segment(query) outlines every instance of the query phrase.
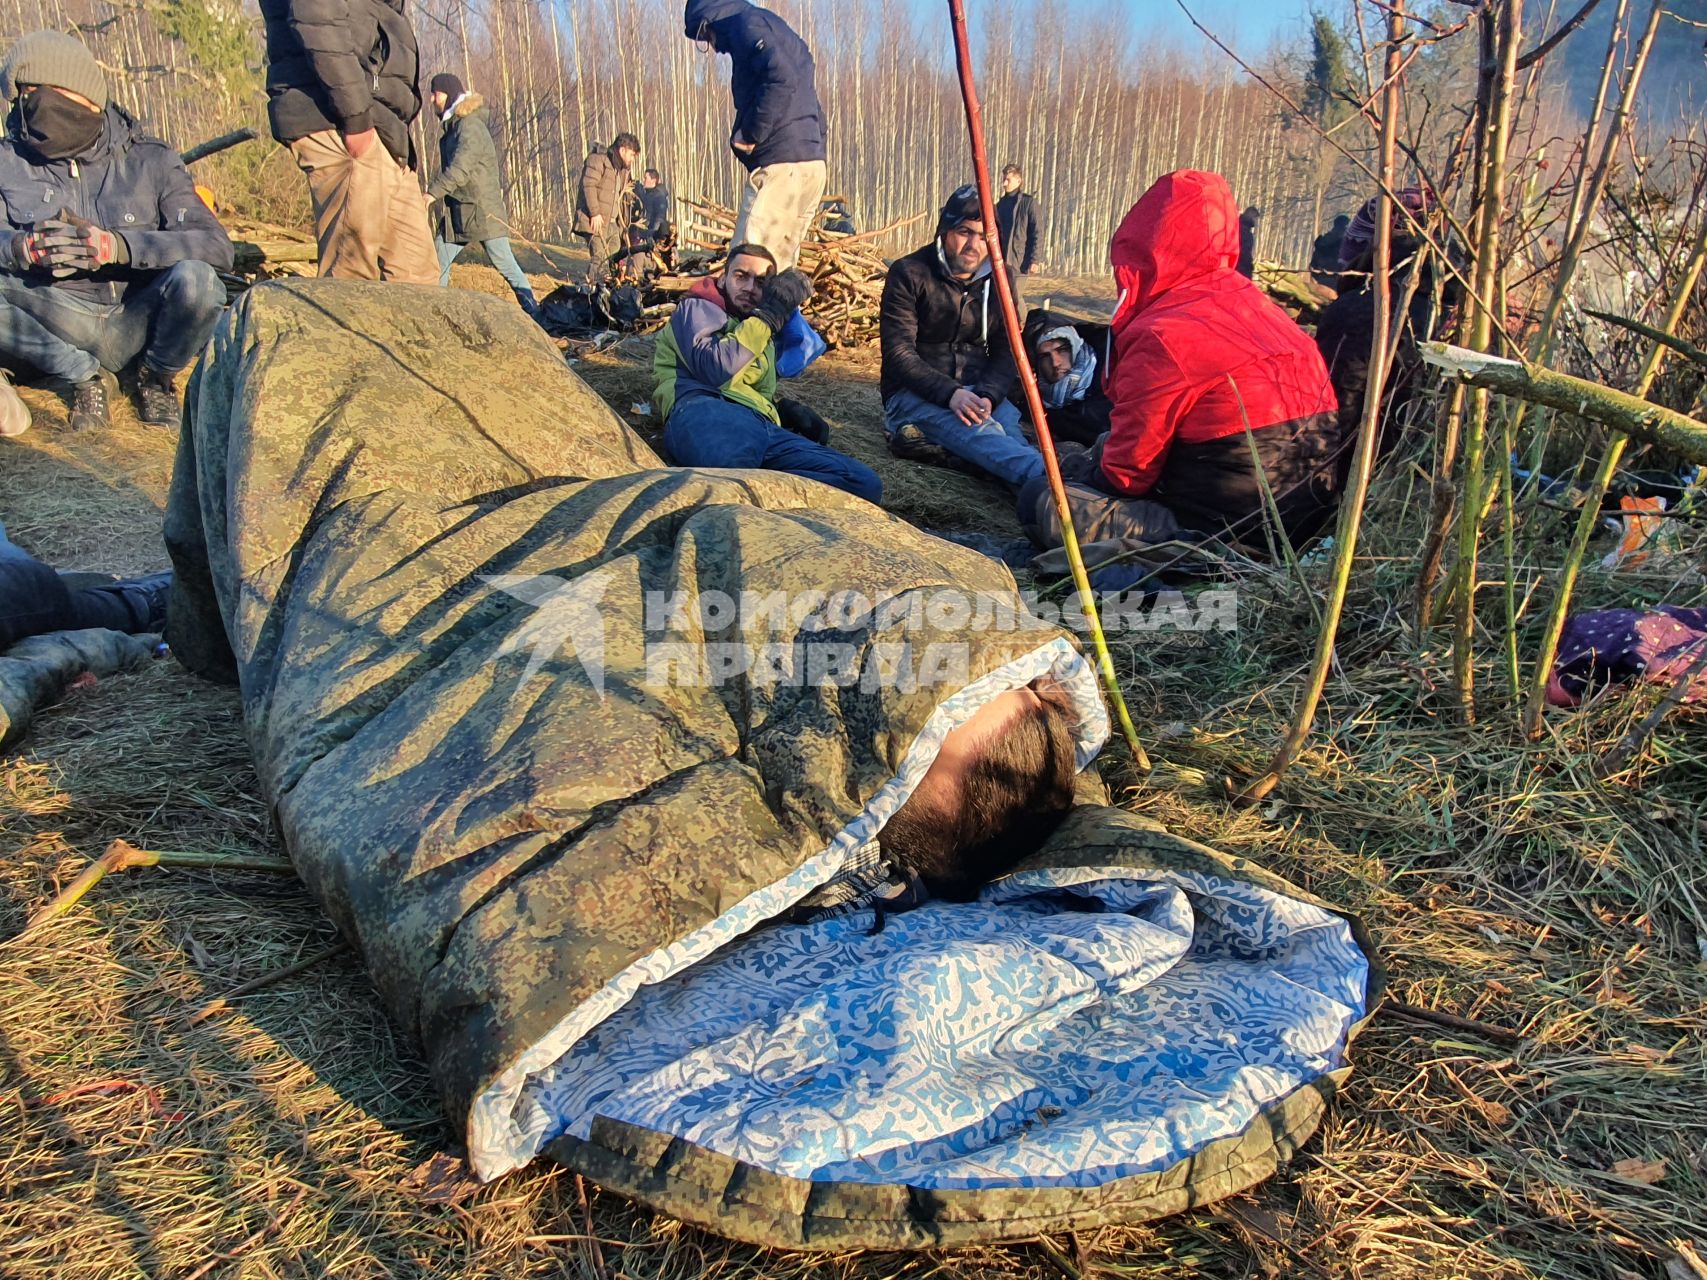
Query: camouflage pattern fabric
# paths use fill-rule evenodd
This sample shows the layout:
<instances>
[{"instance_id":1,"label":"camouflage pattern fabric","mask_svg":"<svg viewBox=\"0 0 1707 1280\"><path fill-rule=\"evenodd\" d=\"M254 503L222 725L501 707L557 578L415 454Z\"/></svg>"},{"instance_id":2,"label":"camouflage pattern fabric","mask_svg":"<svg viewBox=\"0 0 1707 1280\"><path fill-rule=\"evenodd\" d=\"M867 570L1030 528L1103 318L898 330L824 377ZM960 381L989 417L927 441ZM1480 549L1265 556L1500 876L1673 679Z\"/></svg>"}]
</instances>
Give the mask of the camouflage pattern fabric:
<instances>
[{"instance_id":1,"label":"camouflage pattern fabric","mask_svg":"<svg viewBox=\"0 0 1707 1280\"><path fill-rule=\"evenodd\" d=\"M84 674L102 677L145 664L154 654L159 638L152 635L129 635L100 627L26 637L0 655L0 747L10 747L26 733L36 711L58 699L72 682Z\"/></svg>"},{"instance_id":2,"label":"camouflage pattern fabric","mask_svg":"<svg viewBox=\"0 0 1707 1280\"><path fill-rule=\"evenodd\" d=\"M316 280L258 285L226 314L190 384L165 529L176 575L166 638L191 669L238 680L260 781L301 877L363 957L394 1018L420 1041L452 1123L465 1126L476 1101L499 1106L529 1052L611 982L817 857L894 775L944 695L1065 638L1056 628L968 630L964 620L914 610L901 625L833 608L727 617L659 607L659 600L854 592L873 598L948 589L1013 596L1012 576L997 563L923 534L855 497L781 472L666 469L507 301L423 287ZM930 1242L903 1188L757 1189L764 1210L724 1224L743 1180L709 1153L628 1136L603 1146L560 1144L558 1158L669 1212L745 1238L792 1246L820 1239L814 1216L872 1218L849 1238L906 1245ZM833 643L865 671L900 644L913 657L937 644L964 656L958 683L778 681L748 673L660 683L656 655L667 646L681 671L737 649ZM1055 855L1153 855L1153 840L1115 810L1087 808ZM1251 1136L1253 1181L1314 1127L1329 1081L1274 1132ZM1013 1223L972 1210L985 1223L938 1233L959 1239L1013 1235ZM1081 1208L1117 1203L1100 1193L1063 1193ZM1191 1192L1156 1202L1165 1212L1203 1198Z\"/></svg>"}]
</instances>

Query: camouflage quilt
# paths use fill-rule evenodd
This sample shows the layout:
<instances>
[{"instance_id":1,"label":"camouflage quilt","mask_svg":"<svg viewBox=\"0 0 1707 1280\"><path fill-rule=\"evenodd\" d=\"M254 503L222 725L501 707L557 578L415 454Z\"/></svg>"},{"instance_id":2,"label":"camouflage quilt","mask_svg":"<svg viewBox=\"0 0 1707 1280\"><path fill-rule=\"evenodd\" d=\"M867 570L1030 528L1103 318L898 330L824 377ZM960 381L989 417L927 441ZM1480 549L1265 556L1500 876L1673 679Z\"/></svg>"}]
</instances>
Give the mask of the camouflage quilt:
<instances>
[{"instance_id":1,"label":"camouflage quilt","mask_svg":"<svg viewBox=\"0 0 1707 1280\"><path fill-rule=\"evenodd\" d=\"M1106 806L1083 805L1038 857L972 904L930 903L875 930L869 911L805 926L778 917L837 873L904 801L947 732L993 695L1051 673L1074 697L1082 768L1108 734L1096 683L1072 635L1027 615L1004 566L924 534L850 495L776 472L667 469L510 304L457 291L319 281L257 286L227 314L191 382L165 528L177 575L166 639L192 670L238 681L261 784L301 877L360 951L395 1019L419 1040L476 1173L494 1178L544 1153L683 1219L765 1244L923 1246L1152 1216L1236 1191L1270 1173L1314 1130L1380 982L1358 925L1288 885Z\"/></svg>"}]
</instances>

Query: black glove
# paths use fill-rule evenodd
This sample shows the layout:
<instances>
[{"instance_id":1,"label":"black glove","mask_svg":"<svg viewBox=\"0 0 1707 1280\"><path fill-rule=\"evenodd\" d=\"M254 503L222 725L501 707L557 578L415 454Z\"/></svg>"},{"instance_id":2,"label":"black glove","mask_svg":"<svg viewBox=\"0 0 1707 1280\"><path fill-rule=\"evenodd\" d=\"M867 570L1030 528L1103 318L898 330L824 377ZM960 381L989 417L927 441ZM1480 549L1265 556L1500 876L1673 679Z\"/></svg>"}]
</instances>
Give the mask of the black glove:
<instances>
[{"instance_id":1,"label":"black glove","mask_svg":"<svg viewBox=\"0 0 1707 1280\"><path fill-rule=\"evenodd\" d=\"M782 427L790 432L819 445L827 445L829 437L830 424L808 405L792 399L779 398L775 403Z\"/></svg>"},{"instance_id":2,"label":"black glove","mask_svg":"<svg viewBox=\"0 0 1707 1280\"><path fill-rule=\"evenodd\" d=\"M811 298L813 291L809 279L797 269L790 268L771 277L766 283L764 297L753 314L764 321L774 334L781 331L794 311L805 304Z\"/></svg>"}]
</instances>

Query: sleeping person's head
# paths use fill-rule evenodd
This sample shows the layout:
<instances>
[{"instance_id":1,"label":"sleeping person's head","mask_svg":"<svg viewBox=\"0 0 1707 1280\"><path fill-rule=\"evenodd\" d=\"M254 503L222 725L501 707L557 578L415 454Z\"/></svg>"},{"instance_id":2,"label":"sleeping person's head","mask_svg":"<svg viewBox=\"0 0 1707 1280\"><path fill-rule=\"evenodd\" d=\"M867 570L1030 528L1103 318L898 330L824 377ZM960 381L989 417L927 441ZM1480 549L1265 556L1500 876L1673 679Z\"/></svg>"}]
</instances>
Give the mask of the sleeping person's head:
<instances>
[{"instance_id":1,"label":"sleeping person's head","mask_svg":"<svg viewBox=\"0 0 1707 1280\"><path fill-rule=\"evenodd\" d=\"M946 736L933 763L907 801L883 826L878 841L889 863L917 875L935 896L963 901L1040 847L1073 803L1075 768L1074 714L1069 696L1056 682L1044 680L992 699Z\"/></svg>"}]
</instances>

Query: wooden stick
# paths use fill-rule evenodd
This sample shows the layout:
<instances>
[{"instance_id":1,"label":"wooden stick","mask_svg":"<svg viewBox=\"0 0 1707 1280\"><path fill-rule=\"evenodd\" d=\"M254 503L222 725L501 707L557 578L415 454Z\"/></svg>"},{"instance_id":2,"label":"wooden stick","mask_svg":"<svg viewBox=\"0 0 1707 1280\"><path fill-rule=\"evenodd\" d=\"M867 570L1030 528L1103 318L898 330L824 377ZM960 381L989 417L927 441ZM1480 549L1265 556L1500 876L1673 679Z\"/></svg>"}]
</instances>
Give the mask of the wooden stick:
<instances>
[{"instance_id":1,"label":"wooden stick","mask_svg":"<svg viewBox=\"0 0 1707 1280\"><path fill-rule=\"evenodd\" d=\"M186 166L257 137L256 129L247 126L191 146L180 154L180 159Z\"/></svg>"},{"instance_id":2,"label":"wooden stick","mask_svg":"<svg viewBox=\"0 0 1707 1280\"><path fill-rule=\"evenodd\" d=\"M185 1025L189 1027L195 1026L228 1007L230 1001L262 989L303 972L349 949L349 943L342 939L305 958L273 970L240 984L200 1007Z\"/></svg>"},{"instance_id":3,"label":"wooden stick","mask_svg":"<svg viewBox=\"0 0 1707 1280\"><path fill-rule=\"evenodd\" d=\"M1520 1044L1528 1038L1518 1031L1443 1011L1429 1009L1397 1000L1388 996L1376 1012L1393 1014L1410 1019L1476 1035L1503 1044Z\"/></svg>"},{"instance_id":4,"label":"wooden stick","mask_svg":"<svg viewBox=\"0 0 1707 1280\"><path fill-rule=\"evenodd\" d=\"M107 875L147 866L164 865L273 872L294 875L296 870L289 863L278 859L184 851L153 851L140 849L121 838L111 842L102 855L94 860L63 890L29 919L20 937L63 915L73 907Z\"/></svg>"},{"instance_id":5,"label":"wooden stick","mask_svg":"<svg viewBox=\"0 0 1707 1280\"><path fill-rule=\"evenodd\" d=\"M1289 731L1266 773L1239 790L1229 778L1225 786L1230 800L1239 805L1252 805L1268 795L1306 746L1333 661L1336 637L1346 598L1378 439L1388 358L1388 336L1391 319L1390 276L1393 203L1387 193L1394 175L1401 82L1399 68L1405 24L1404 0L1394 0L1389 13L1389 33L1380 130L1381 193L1378 197L1372 283L1374 310L1366 394L1353 463L1350 491L1342 499L1327 605L1322 618L1308 682Z\"/></svg>"},{"instance_id":6,"label":"wooden stick","mask_svg":"<svg viewBox=\"0 0 1707 1280\"><path fill-rule=\"evenodd\" d=\"M1707 368L1707 352L1672 333L1662 330L1625 316L1584 307L1584 314L1627 329L1651 340L1665 345L1700 366Z\"/></svg>"},{"instance_id":7,"label":"wooden stick","mask_svg":"<svg viewBox=\"0 0 1707 1280\"><path fill-rule=\"evenodd\" d=\"M963 0L948 0L964 107L972 152L991 271L997 290L1009 342L1035 430L1062 531L1063 543L1096 653L1103 682L1121 730L1140 772L1147 774L1152 770L1128 711L1100 621L1091 584L1079 548L1065 485L1025 340L1000 244L980 109L974 81Z\"/></svg>"}]
</instances>

